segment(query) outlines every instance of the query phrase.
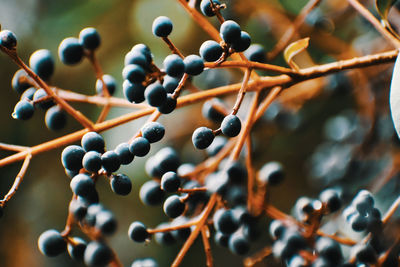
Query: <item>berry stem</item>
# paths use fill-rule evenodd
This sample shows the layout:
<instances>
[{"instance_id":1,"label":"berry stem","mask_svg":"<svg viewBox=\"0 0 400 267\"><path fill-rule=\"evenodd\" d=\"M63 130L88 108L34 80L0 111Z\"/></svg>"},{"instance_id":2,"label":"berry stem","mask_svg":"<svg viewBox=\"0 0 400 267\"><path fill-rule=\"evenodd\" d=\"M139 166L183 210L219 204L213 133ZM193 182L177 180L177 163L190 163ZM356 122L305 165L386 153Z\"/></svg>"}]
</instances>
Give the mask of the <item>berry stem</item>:
<instances>
[{"instance_id":1,"label":"berry stem","mask_svg":"<svg viewBox=\"0 0 400 267\"><path fill-rule=\"evenodd\" d=\"M183 59L184 59L184 56L179 50L172 42L168 37L162 37L163 41L167 44L170 50L175 54L176 54Z\"/></svg>"},{"instance_id":2,"label":"berry stem","mask_svg":"<svg viewBox=\"0 0 400 267\"><path fill-rule=\"evenodd\" d=\"M236 115L241 105L247 90L247 86L249 81L252 69L247 69L244 76L241 87L238 94L236 102L232 110L232 114L235 115Z\"/></svg>"},{"instance_id":3,"label":"berry stem","mask_svg":"<svg viewBox=\"0 0 400 267\"><path fill-rule=\"evenodd\" d=\"M212 252L209 240L210 236L210 232L208 227L209 226L205 225L201 228L201 232L204 249L206 257L206 265L207 267L211 267L214 266Z\"/></svg>"}]
</instances>

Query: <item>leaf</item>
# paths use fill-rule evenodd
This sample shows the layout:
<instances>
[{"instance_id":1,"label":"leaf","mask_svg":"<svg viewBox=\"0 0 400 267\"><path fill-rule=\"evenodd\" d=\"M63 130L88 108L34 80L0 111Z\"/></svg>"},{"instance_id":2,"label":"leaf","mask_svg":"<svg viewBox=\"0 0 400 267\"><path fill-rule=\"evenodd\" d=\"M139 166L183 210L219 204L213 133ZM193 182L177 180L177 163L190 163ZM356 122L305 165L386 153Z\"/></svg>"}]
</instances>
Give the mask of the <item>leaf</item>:
<instances>
[{"instance_id":1,"label":"leaf","mask_svg":"<svg viewBox=\"0 0 400 267\"><path fill-rule=\"evenodd\" d=\"M299 70L299 67L293 62L293 58L297 55L303 51L308 47L310 38L308 36L307 38L301 39L292 43L287 46L284 52L284 57L286 61L292 69Z\"/></svg>"},{"instance_id":2,"label":"leaf","mask_svg":"<svg viewBox=\"0 0 400 267\"><path fill-rule=\"evenodd\" d=\"M395 63L394 66L390 89L390 94L389 98L391 114L393 123L394 123L394 127L399 137L400 137L400 56L398 55Z\"/></svg>"},{"instance_id":3,"label":"leaf","mask_svg":"<svg viewBox=\"0 0 400 267\"><path fill-rule=\"evenodd\" d=\"M390 9L392 5L397 1L395 0L375 0L376 7L379 14L380 14L381 18L383 21L387 21L387 17Z\"/></svg>"}]
</instances>

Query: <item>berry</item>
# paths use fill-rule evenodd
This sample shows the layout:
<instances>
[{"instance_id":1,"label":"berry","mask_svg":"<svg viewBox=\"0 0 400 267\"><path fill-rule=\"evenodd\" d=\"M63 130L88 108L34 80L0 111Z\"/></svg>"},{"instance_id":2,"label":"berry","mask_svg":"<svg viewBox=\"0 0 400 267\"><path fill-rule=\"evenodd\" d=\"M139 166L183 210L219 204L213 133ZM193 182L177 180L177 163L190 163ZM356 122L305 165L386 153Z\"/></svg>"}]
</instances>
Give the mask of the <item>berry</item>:
<instances>
[{"instance_id":1,"label":"berry","mask_svg":"<svg viewBox=\"0 0 400 267\"><path fill-rule=\"evenodd\" d=\"M160 188L160 184L154 180L150 180L150 181L145 182L140 189L139 196L142 202L146 205L152 206L160 204L163 201L165 193Z\"/></svg>"},{"instance_id":2,"label":"berry","mask_svg":"<svg viewBox=\"0 0 400 267\"><path fill-rule=\"evenodd\" d=\"M223 52L223 50L219 43L216 42L211 40L207 40L209 41L206 41L200 46L199 53L202 58L206 61L209 62L213 62L218 60L221 56Z\"/></svg>"},{"instance_id":3,"label":"berry","mask_svg":"<svg viewBox=\"0 0 400 267\"><path fill-rule=\"evenodd\" d=\"M105 84L110 95L112 95L115 93L117 85L115 80L111 75L105 74L102 78ZM99 79L96 80L96 86L95 84L97 94L103 94L103 84L101 80Z\"/></svg>"},{"instance_id":4,"label":"berry","mask_svg":"<svg viewBox=\"0 0 400 267\"><path fill-rule=\"evenodd\" d=\"M143 157L147 155L150 150L150 144L148 140L146 138L142 137L136 137L132 142L129 148L131 153L136 156L141 157Z\"/></svg>"},{"instance_id":5,"label":"berry","mask_svg":"<svg viewBox=\"0 0 400 267\"><path fill-rule=\"evenodd\" d=\"M145 93L145 88L142 84L138 83L132 83L128 80L125 80L123 83L123 93L125 97L129 102L140 103L144 101L145 100L144 91Z\"/></svg>"},{"instance_id":6,"label":"berry","mask_svg":"<svg viewBox=\"0 0 400 267\"><path fill-rule=\"evenodd\" d=\"M230 235L226 235L221 233L222 232L216 231L214 237L214 239L215 243L219 245L220 246L224 247L228 247L228 246Z\"/></svg>"},{"instance_id":7,"label":"berry","mask_svg":"<svg viewBox=\"0 0 400 267\"><path fill-rule=\"evenodd\" d=\"M233 213L232 210L218 209L214 214L213 218L214 226L217 231L219 231L224 234L231 234L237 230L239 226L239 223Z\"/></svg>"},{"instance_id":8,"label":"berry","mask_svg":"<svg viewBox=\"0 0 400 267\"><path fill-rule=\"evenodd\" d=\"M149 63L147 58L144 54L139 51L138 51L132 50L134 51L130 51L125 55L124 64L125 66L130 64L134 64L139 65L144 68L146 68L147 67Z\"/></svg>"},{"instance_id":9,"label":"berry","mask_svg":"<svg viewBox=\"0 0 400 267\"><path fill-rule=\"evenodd\" d=\"M145 90L145 98L149 104L150 106L157 107L163 105L166 99L167 95L166 91L161 84L160 84L156 82L147 86Z\"/></svg>"},{"instance_id":10,"label":"berry","mask_svg":"<svg viewBox=\"0 0 400 267\"><path fill-rule=\"evenodd\" d=\"M130 145L127 143L120 143L114 150L117 155L118 155L120 163L123 165L126 165L132 162L134 158L134 154L130 152Z\"/></svg>"},{"instance_id":11,"label":"berry","mask_svg":"<svg viewBox=\"0 0 400 267\"><path fill-rule=\"evenodd\" d=\"M241 38L241 29L239 25L235 21L231 20L227 20L223 22L220 27L220 34L222 38L225 42L226 43L230 44Z\"/></svg>"},{"instance_id":12,"label":"berry","mask_svg":"<svg viewBox=\"0 0 400 267\"><path fill-rule=\"evenodd\" d=\"M229 137L233 137L237 136L240 132L241 128L241 122L239 118L235 115L230 114L224 118L221 124L221 130L223 134Z\"/></svg>"},{"instance_id":13,"label":"berry","mask_svg":"<svg viewBox=\"0 0 400 267\"><path fill-rule=\"evenodd\" d=\"M200 9L202 13L206 16L211 17L215 15L215 13L212 8L210 1L211 0L202 0L200 4ZM216 6L222 4L217 0L213 0L214 5Z\"/></svg>"},{"instance_id":14,"label":"berry","mask_svg":"<svg viewBox=\"0 0 400 267\"><path fill-rule=\"evenodd\" d=\"M211 99L205 102L204 103L202 107L202 116L209 120L220 123L225 118L225 114L221 113L221 109L224 110L225 108L223 104L223 102L216 98Z\"/></svg>"},{"instance_id":15,"label":"berry","mask_svg":"<svg viewBox=\"0 0 400 267\"><path fill-rule=\"evenodd\" d=\"M32 102L35 91L36 93L36 88L32 87L31 87L27 89L22 93L22 94L20 98L20 100L26 99L24 100L31 100Z\"/></svg>"},{"instance_id":16,"label":"berry","mask_svg":"<svg viewBox=\"0 0 400 267\"><path fill-rule=\"evenodd\" d=\"M103 168L106 172L111 173L117 171L120 167L121 164L120 161L118 154L113 151L108 151L101 155L101 163L103 167Z\"/></svg>"},{"instance_id":17,"label":"berry","mask_svg":"<svg viewBox=\"0 0 400 267\"><path fill-rule=\"evenodd\" d=\"M376 252L373 247L369 244L359 244L354 246L353 246L351 250L351 258L355 257L357 260L363 263L372 263L372 264L376 263L377 259L377 255Z\"/></svg>"},{"instance_id":18,"label":"berry","mask_svg":"<svg viewBox=\"0 0 400 267\"><path fill-rule=\"evenodd\" d=\"M173 26L172 22L168 17L164 16L160 16L155 19L154 20L152 26L152 31L155 36L160 37L166 37L172 32Z\"/></svg>"},{"instance_id":19,"label":"berry","mask_svg":"<svg viewBox=\"0 0 400 267\"><path fill-rule=\"evenodd\" d=\"M206 127L199 127L193 132L192 139L193 145L198 149L206 149L213 141L215 136L212 130Z\"/></svg>"},{"instance_id":20,"label":"berry","mask_svg":"<svg viewBox=\"0 0 400 267\"><path fill-rule=\"evenodd\" d=\"M100 36L98 32L95 28L91 27L87 27L82 30L81 31L79 34L79 41L80 43L84 48L89 50L93 50L97 49L100 45L101 44L101 40Z\"/></svg>"},{"instance_id":21,"label":"berry","mask_svg":"<svg viewBox=\"0 0 400 267\"><path fill-rule=\"evenodd\" d=\"M16 71L12 79L12 87L16 92L20 94L33 85L33 81L23 69L19 69L21 70Z\"/></svg>"},{"instance_id":22,"label":"berry","mask_svg":"<svg viewBox=\"0 0 400 267\"><path fill-rule=\"evenodd\" d=\"M85 134L84 134L81 140L81 144L83 148L86 152L92 151L96 151L100 153L103 153L104 151L105 143L103 137L99 134L95 132L89 132Z\"/></svg>"},{"instance_id":23,"label":"berry","mask_svg":"<svg viewBox=\"0 0 400 267\"><path fill-rule=\"evenodd\" d=\"M147 230L146 226L142 223L138 221L134 221L136 222L132 222L128 230L128 235L130 238L131 239L136 242L143 242L150 237L150 235L147 231Z\"/></svg>"},{"instance_id":24,"label":"berry","mask_svg":"<svg viewBox=\"0 0 400 267\"><path fill-rule=\"evenodd\" d=\"M15 49L17 44L17 40L16 35L12 32L8 30L3 30L1 31L0 32L0 46L2 46L8 49Z\"/></svg>"},{"instance_id":25,"label":"berry","mask_svg":"<svg viewBox=\"0 0 400 267\"><path fill-rule=\"evenodd\" d=\"M67 243L66 242L59 232L53 229L51 229L46 231L41 234L38 240L38 246L41 253L46 256L51 257L57 256L65 251L67 247Z\"/></svg>"},{"instance_id":26,"label":"berry","mask_svg":"<svg viewBox=\"0 0 400 267\"><path fill-rule=\"evenodd\" d=\"M70 185L72 192L77 195L80 196L84 197L89 195L95 190L95 186L94 182L89 175L85 174L78 174L71 180Z\"/></svg>"},{"instance_id":27,"label":"berry","mask_svg":"<svg viewBox=\"0 0 400 267\"><path fill-rule=\"evenodd\" d=\"M82 160L85 154L85 152L83 148L79 146L75 145L70 145L64 149L61 156L61 160L64 167L65 168L69 170L75 171L79 171L82 167Z\"/></svg>"},{"instance_id":28,"label":"berry","mask_svg":"<svg viewBox=\"0 0 400 267\"><path fill-rule=\"evenodd\" d=\"M326 259L331 263L335 263L335 266L339 264L342 258L342 253L339 244L331 239L330 238L320 237L317 241L315 245L315 247L317 251L320 256Z\"/></svg>"},{"instance_id":29,"label":"berry","mask_svg":"<svg viewBox=\"0 0 400 267\"><path fill-rule=\"evenodd\" d=\"M65 127L67 121L67 117L65 112L58 106L53 106L46 111L45 118L45 123L48 129L55 131L61 130L61 129Z\"/></svg>"},{"instance_id":30,"label":"berry","mask_svg":"<svg viewBox=\"0 0 400 267\"><path fill-rule=\"evenodd\" d=\"M173 171L175 172L180 164L180 160L175 150L170 147L165 147L160 150L152 157L152 161L153 161L157 170L155 171L160 175L157 175L157 177L161 177L165 173L169 171Z\"/></svg>"},{"instance_id":31,"label":"berry","mask_svg":"<svg viewBox=\"0 0 400 267\"><path fill-rule=\"evenodd\" d=\"M132 184L131 181L127 175L121 174L111 175L110 182L111 188L113 192L119 195L123 195L123 196L127 195L131 192L132 188Z\"/></svg>"},{"instance_id":32,"label":"berry","mask_svg":"<svg viewBox=\"0 0 400 267\"><path fill-rule=\"evenodd\" d=\"M223 169L227 175L230 183L239 183L239 184L247 180L247 171L245 167L239 162L237 161L232 161L234 162L229 162L223 166Z\"/></svg>"},{"instance_id":33,"label":"berry","mask_svg":"<svg viewBox=\"0 0 400 267\"><path fill-rule=\"evenodd\" d=\"M340 209L342 203L338 192L336 190L332 189L326 189L320 193L319 197L322 203L324 203L329 210L330 212L334 212Z\"/></svg>"},{"instance_id":34,"label":"berry","mask_svg":"<svg viewBox=\"0 0 400 267\"><path fill-rule=\"evenodd\" d=\"M155 236L155 240L159 245L166 246L174 244L176 240L175 239L171 232L157 232L159 233L155 233L154 238ZM157 228L163 228L171 226L167 223L163 223L159 225L158 224Z\"/></svg>"},{"instance_id":35,"label":"berry","mask_svg":"<svg viewBox=\"0 0 400 267\"><path fill-rule=\"evenodd\" d=\"M147 139L150 143L154 143L160 141L163 137L165 133L165 129L163 125L161 123L155 122L150 122L148 123L142 127L141 132L142 136Z\"/></svg>"},{"instance_id":36,"label":"berry","mask_svg":"<svg viewBox=\"0 0 400 267\"><path fill-rule=\"evenodd\" d=\"M144 44L137 44L133 46L131 50L132 51L138 52L142 54L146 57L147 62L149 65L152 61L152 55L150 50L148 46Z\"/></svg>"},{"instance_id":37,"label":"berry","mask_svg":"<svg viewBox=\"0 0 400 267\"><path fill-rule=\"evenodd\" d=\"M168 55L164 60L163 63L165 70L166 73L170 76L174 77L178 77L182 76L185 71L185 64L181 57L180 57L176 54L170 54L172 55Z\"/></svg>"},{"instance_id":38,"label":"berry","mask_svg":"<svg viewBox=\"0 0 400 267\"><path fill-rule=\"evenodd\" d=\"M87 245L87 243L82 239L78 237L74 237L73 240L74 244L70 243L68 243L67 249L69 254L71 258L77 261L83 261L84 253L86 249Z\"/></svg>"},{"instance_id":39,"label":"berry","mask_svg":"<svg viewBox=\"0 0 400 267\"><path fill-rule=\"evenodd\" d=\"M85 217L85 221L88 225L93 226L96 224L96 217L100 212L105 211L104 207L100 204L90 204L87 209L87 213Z\"/></svg>"},{"instance_id":40,"label":"berry","mask_svg":"<svg viewBox=\"0 0 400 267\"><path fill-rule=\"evenodd\" d=\"M175 195L172 195L166 199L163 206L163 210L166 215L171 218L175 218L179 216L184 212L185 208L185 203L180 200L179 196Z\"/></svg>"},{"instance_id":41,"label":"berry","mask_svg":"<svg viewBox=\"0 0 400 267\"><path fill-rule=\"evenodd\" d=\"M34 111L34 107L33 104L25 99L18 101L14 108L14 112L12 113L12 117L16 119L24 120L28 120L29 119L33 116Z\"/></svg>"},{"instance_id":42,"label":"berry","mask_svg":"<svg viewBox=\"0 0 400 267\"><path fill-rule=\"evenodd\" d=\"M282 182L285 175L282 164L278 162L274 161L264 164L258 173L258 178L262 183L266 183L273 186L280 184Z\"/></svg>"},{"instance_id":43,"label":"berry","mask_svg":"<svg viewBox=\"0 0 400 267\"><path fill-rule=\"evenodd\" d=\"M91 241L87 246L84 253L84 263L88 266L94 267L101 266L106 266L111 260L113 256L111 249L106 245L97 241Z\"/></svg>"},{"instance_id":44,"label":"berry","mask_svg":"<svg viewBox=\"0 0 400 267\"><path fill-rule=\"evenodd\" d=\"M164 76L163 84L162 84L167 93L173 93L176 88L178 87L180 80L180 79L179 79L168 75Z\"/></svg>"},{"instance_id":45,"label":"berry","mask_svg":"<svg viewBox=\"0 0 400 267\"><path fill-rule=\"evenodd\" d=\"M357 232L361 232L365 230L367 227L368 222L367 218L359 214L355 214L350 218L349 223L350 223L353 230Z\"/></svg>"},{"instance_id":46,"label":"berry","mask_svg":"<svg viewBox=\"0 0 400 267\"><path fill-rule=\"evenodd\" d=\"M176 173L172 171L171 171L164 173L161 179L161 189L167 192L172 192L170 193L176 192L179 188L181 183L180 179Z\"/></svg>"},{"instance_id":47,"label":"berry","mask_svg":"<svg viewBox=\"0 0 400 267\"><path fill-rule=\"evenodd\" d=\"M40 99L48 97L48 95L44 89L42 88L39 89L35 91L33 98L33 101L39 101ZM35 104L36 107L40 107L42 109L46 110L55 104L54 103L54 102L50 100L43 100L45 101L40 101L40 102Z\"/></svg>"},{"instance_id":48,"label":"berry","mask_svg":"<svg viewBox=\"0 0 400 267\"><path fill-rule=\"evenodd\" d=\"M89 205L80 198L78 198L71 201L69 207L69 212L70 212L74 215L75 219L79 220L79 221L83 219L86 215L87 211L87 205Z\"/></svg>"},{"instance_id":49,"label":"berry","mask_svg":"<svg viewBox=\"0 0 400 267\"><path fill-rule=\"evenodd\" d=\"M69 65L74 65L79 63L82 59L84 55L84 51L82 46L77 38L70 37L65 39L60 43L60 44L58 48L58 54L60 59L64 64Z\"/></svg>"},{"instance_id":50,"label":"berry","mask_svg":"<svg viewBox=\"0 0 400 267\"><path fill-rule=\"evenodd\" d=\"M177 100L174 98L173 98L171 94L167 94L167 96L164 102L161 106L158 107L158 111L163 114L168 114L175 110L177 104Z\"/></svg>"},{"instance_id":51,"label":"berry","mask_svg":"<svg viewBox=\"0 0 400 267\"><path fill-rule=\"evenodd\" d=\"M202 58L196 55L190 55L186 57L185 56L184 63L185 74L186 73L190 75L198 75L203 72L204 68L204 62Z\"/></svg>"},{"instance_id":52,"label":"berry","mask_svg":"<svg viewBox=\"0 0 400 267\"><path fill-rule=\"evenodd\" d=\"M242 52L249 48L251 43L251 38L249 34L247 32L241 31L241 33L240 38L234 41L233 42L231 45L233 49L237 52Z\"/></svg>"},{"instance_id":53,"label":"berry","mask_svg":"<svg viewBox=\"0 0 400 267\"><path fill-rule=\"evenodd\" d=\"M270 224L269 228L269 232L272 238L277 239L281 239L283 236L286 228L282 222L283 221L277 220L273 220Z\"/></svg>"},{"instance_id":54,"label":"berry","mask_svg":"<svg viewBox=\"0 0 400 267\"><path fill-rule=\"evenodd\" d=\"M137 259L133 261L131 267L159 267L158 263L152 258L143 258L141 259Z\"/></svg>"},{"instance_id":55,"label":"berry","mask_svg":"<svg viewBox=\"0 0 400 267\"><path fill-rule=\"evenodd\" d=\"M88 171L90 172L97 173L100 169L102 165L102 163L101 154L95 151L88 151L90 152L86 152L83 158L82 163L83 167Z\"/></svg>"},{"instance_id":56,"label":"berry","mask_svg":"<svg viewBox=\"0 0 400 267\"><path fill-rule=\"evenodd\" d=\"M114 216L111 212L107 211L102 211L96 214L96 218L95 227L101 231L103 235L111 235L115 232L117 228L117 224L116 220Z\"/></svg>"},{"instance_id":57,"label":"berry","mask_svg":"<svg viewBox=\"0 0 400 267\"><path fill-rule=\"evenodd\" d=\"M214 156L226 145L227 141L228 140L224 137L220 136L216 136L212 143L206 150L208 155L210 156Z\"/></svg>"},{"instance_id":58,"label":"berry","mask_svg":"<svg viewBox=\"0 0 400 267\"><path fill-rule=\"evenodd\" d=\"M122 72L122 75L124 79L128 80L132 83L140 83L144 81L146 75L144 70L140 65L134 64L130 64L125 66Z\"/></svg>"},{"instance_id":59,"label":"berry","mask_svg":"<svg viewBox=\"0 0 400 267\"><path fill-rule=\"evenodd\" d=\"M253 44L245 51L245 55L250 61L261 62L259 63L264 63L267 61L266 56L266 51L264 47L259 44Z\"/></svg>"},{"instance_id":60,"label":"berry","mask_svg":"<svg viewBox=\"0 0 400 267\"><path fill-rule=\"evenodd\" d=\"M49 50L45 49L41 49L36 51L30 56L29 63L30 68L41 78L44 80L48 80L52 75L54 73L55 63L53 58Z\"/></svg>"},{"instance_id":61,"label":"berry","mask_svg":"<svg viewBox=\"0 0 400 267\"><path fill-rule=\"evenodd\" d=\"M230 236L228 246L230 251L234 253L239 255L243 255L247 253L248 252L250 248L250 244L249 243L244 236L242 232L242 231L239 230L232 235Z\"/></svg>"},{"instance_id":62,"label":"berry","mask_svg":"<svg viewBox=\"0 0 400 267\"><path fill-rule=\"evenodd\" d=\"M191 227L186 227L188 228L182 228L177 230L171 231L171 233L176 240L186 241L189 236L190 236L191 232ZM170 226L178 226L183 225L189 222L187 218L182 216L181 216L179 217L178 217L171 222Z\"/></svg>"},{"instance_id":63,"label":"berry","mask_svg":"<svg viewBox=\"0 0 400 267\"><path fill-rule=\"evenodd\" d=\"M354 198L352 202L352 204L357 210L360 214L365 215L370 212L374 205L374 199L372 195L369 191L365 190L361 190Z\"/></svg>"}]
</instances>

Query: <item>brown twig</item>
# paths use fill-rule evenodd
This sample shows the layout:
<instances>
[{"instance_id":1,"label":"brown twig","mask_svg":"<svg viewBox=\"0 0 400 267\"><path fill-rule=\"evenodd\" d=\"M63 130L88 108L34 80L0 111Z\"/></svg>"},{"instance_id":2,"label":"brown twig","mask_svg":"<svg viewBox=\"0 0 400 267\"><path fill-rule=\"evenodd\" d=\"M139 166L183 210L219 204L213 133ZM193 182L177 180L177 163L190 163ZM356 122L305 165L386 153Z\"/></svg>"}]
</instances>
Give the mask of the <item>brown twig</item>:
<instances>
[{"instance_id":1,"label":"brown twig","mask_svg":"<svg viewBox=\"0 0 400 267\"><path fill-rule=\"evenodd\" d=\"M207 225L205 225L201 228L202 242L203 240L204 249L206 257L206 265L207 267L211 267L214 265L213 262L213 258L211 248L209 241L210 236L210 232Z\"/></svg>"}]
</instances>

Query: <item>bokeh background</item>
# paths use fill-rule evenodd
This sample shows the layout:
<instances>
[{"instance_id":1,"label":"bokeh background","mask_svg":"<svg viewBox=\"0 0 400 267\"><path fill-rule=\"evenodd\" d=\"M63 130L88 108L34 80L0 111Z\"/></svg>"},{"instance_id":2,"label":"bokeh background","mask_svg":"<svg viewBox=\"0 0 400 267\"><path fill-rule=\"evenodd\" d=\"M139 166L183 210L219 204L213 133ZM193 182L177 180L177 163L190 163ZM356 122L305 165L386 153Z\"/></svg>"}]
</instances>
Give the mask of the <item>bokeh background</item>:
<instances>
[{"instance_id":1,"label":"bokeh background","mask_svg":"<svg viewBox=\"0 0 400 267\"><path fill-rule=\"evenodd\" d=\"M304 195L315 197L322 188L332 185L339 185L352 195L359 188L371 186L382 173L393 165L393 153L398 147L388 111L388 94L392 64L350 72L301 84L280 98L280 104L275 103L254 130L254 166L258 168L269 160L280 160L286 168L287 180L282 185L271 192L271 201L284 211L289 212L298 197ZM97 28L102 38L102 45L97 54L104 71L117 79L119 87L115 96L123 97L121 74L124 56L135 43L146 43L151 49L158 66L170 51L162 41L151 34L152 20L160 15L169 16L175 24L171 39L184 54L198 53L199 45L209 38L175 0L0 0L0 23L3 29L10 29L18 36L18 53L26 63L31 53L40 48L49 49L56 59L56 72L51 81L51 85L85 94L95 94L95 76L87 60L75 67L63 66L57 57L57 47L64 38L78 35L80 30L89 26ZM24 181L14 199L10 201L0 222L0 267L25 266L81 266L66 254L53 258L42 257L37 247L37 237L49 228L64 229L70 197L69 178L64 174L60 159L61 148L34 157ZM306 53L297 60L301 67L392 49L364 20L342 1L327 0L310 15L294 40L311 35L311 44ZM135 220L140 220L151 228L167 220L160 207L146 207L139 201L138 192L141 184L148 179L144 170L145 159L135 159L134 163L119 169L133 180L133 192L125 197L114 195L105 179L100 179L98 189L102 204L114 212L119 224L118 233L108 239L126 267L136 258L150 256L156 258L161 266L168 266L176 256L182 243L164 248L152 242L148 245L134 244L127 236L128 225ZM307 1L303 0L240 1L226 0L228 7L223 13L225 17L238 21L251 35L254 43L260 43L270 50ZM55 133L50 131L44 125L44 112L38 111L30 121L12 120L11 114L19 96L11 88L11 78L18 67L5 55L0 55L0 142L32 146L77 130L80 126L69 117L67 128ZM160 119L166 126L166 137L151 149L152 154L163 146L170 145L178 150L183 162L199 163L206 155L194 150L191 142L191 132L200 125L218 127L201 117L201 103L177 111ZM235 71L214 70L206 72L194 81L202 90L239 81L242 73ZM140 127L144 120L138 120L103 133L109 150L129 139ZM217 247L212 240L216 266L241 266L242 258L231 254L228 250ZM5 195L20 167L20 162L2 168L0 175L0 196ZM201 242L196 242L185 258L182 266L204 266L205 260ZM386 208L392 196L398 194L398 179L394 177L382 191L389 199L378 203ZM349 147L332 146L332 137L350 132L360 134L355 141L344 140ZM100 107L82 104L73 104L93 120L99 113ZM354 148L365 141L367 135L372 139L361 157L355 158ZM327 120L338 115L347 118L347 124L327 125ZM253 245L252 252L263 246L269 238L264 232L259 242ZM110 113L109 118L131 111L117 108ZM400 20L396 9L390 13L394 26ZM279 56L274 63L286 65ZM245 114L248 102L244 102L241 112ZM368 7L373 10L372 1L365 1ZM234 102L229 96L226 100L228 106ZM0 151L1 157L8 156L8 152ZM268 229L266 219L261 228ZM211 22L217 25L215 18Z\"/></svg>"}]
</instances>

